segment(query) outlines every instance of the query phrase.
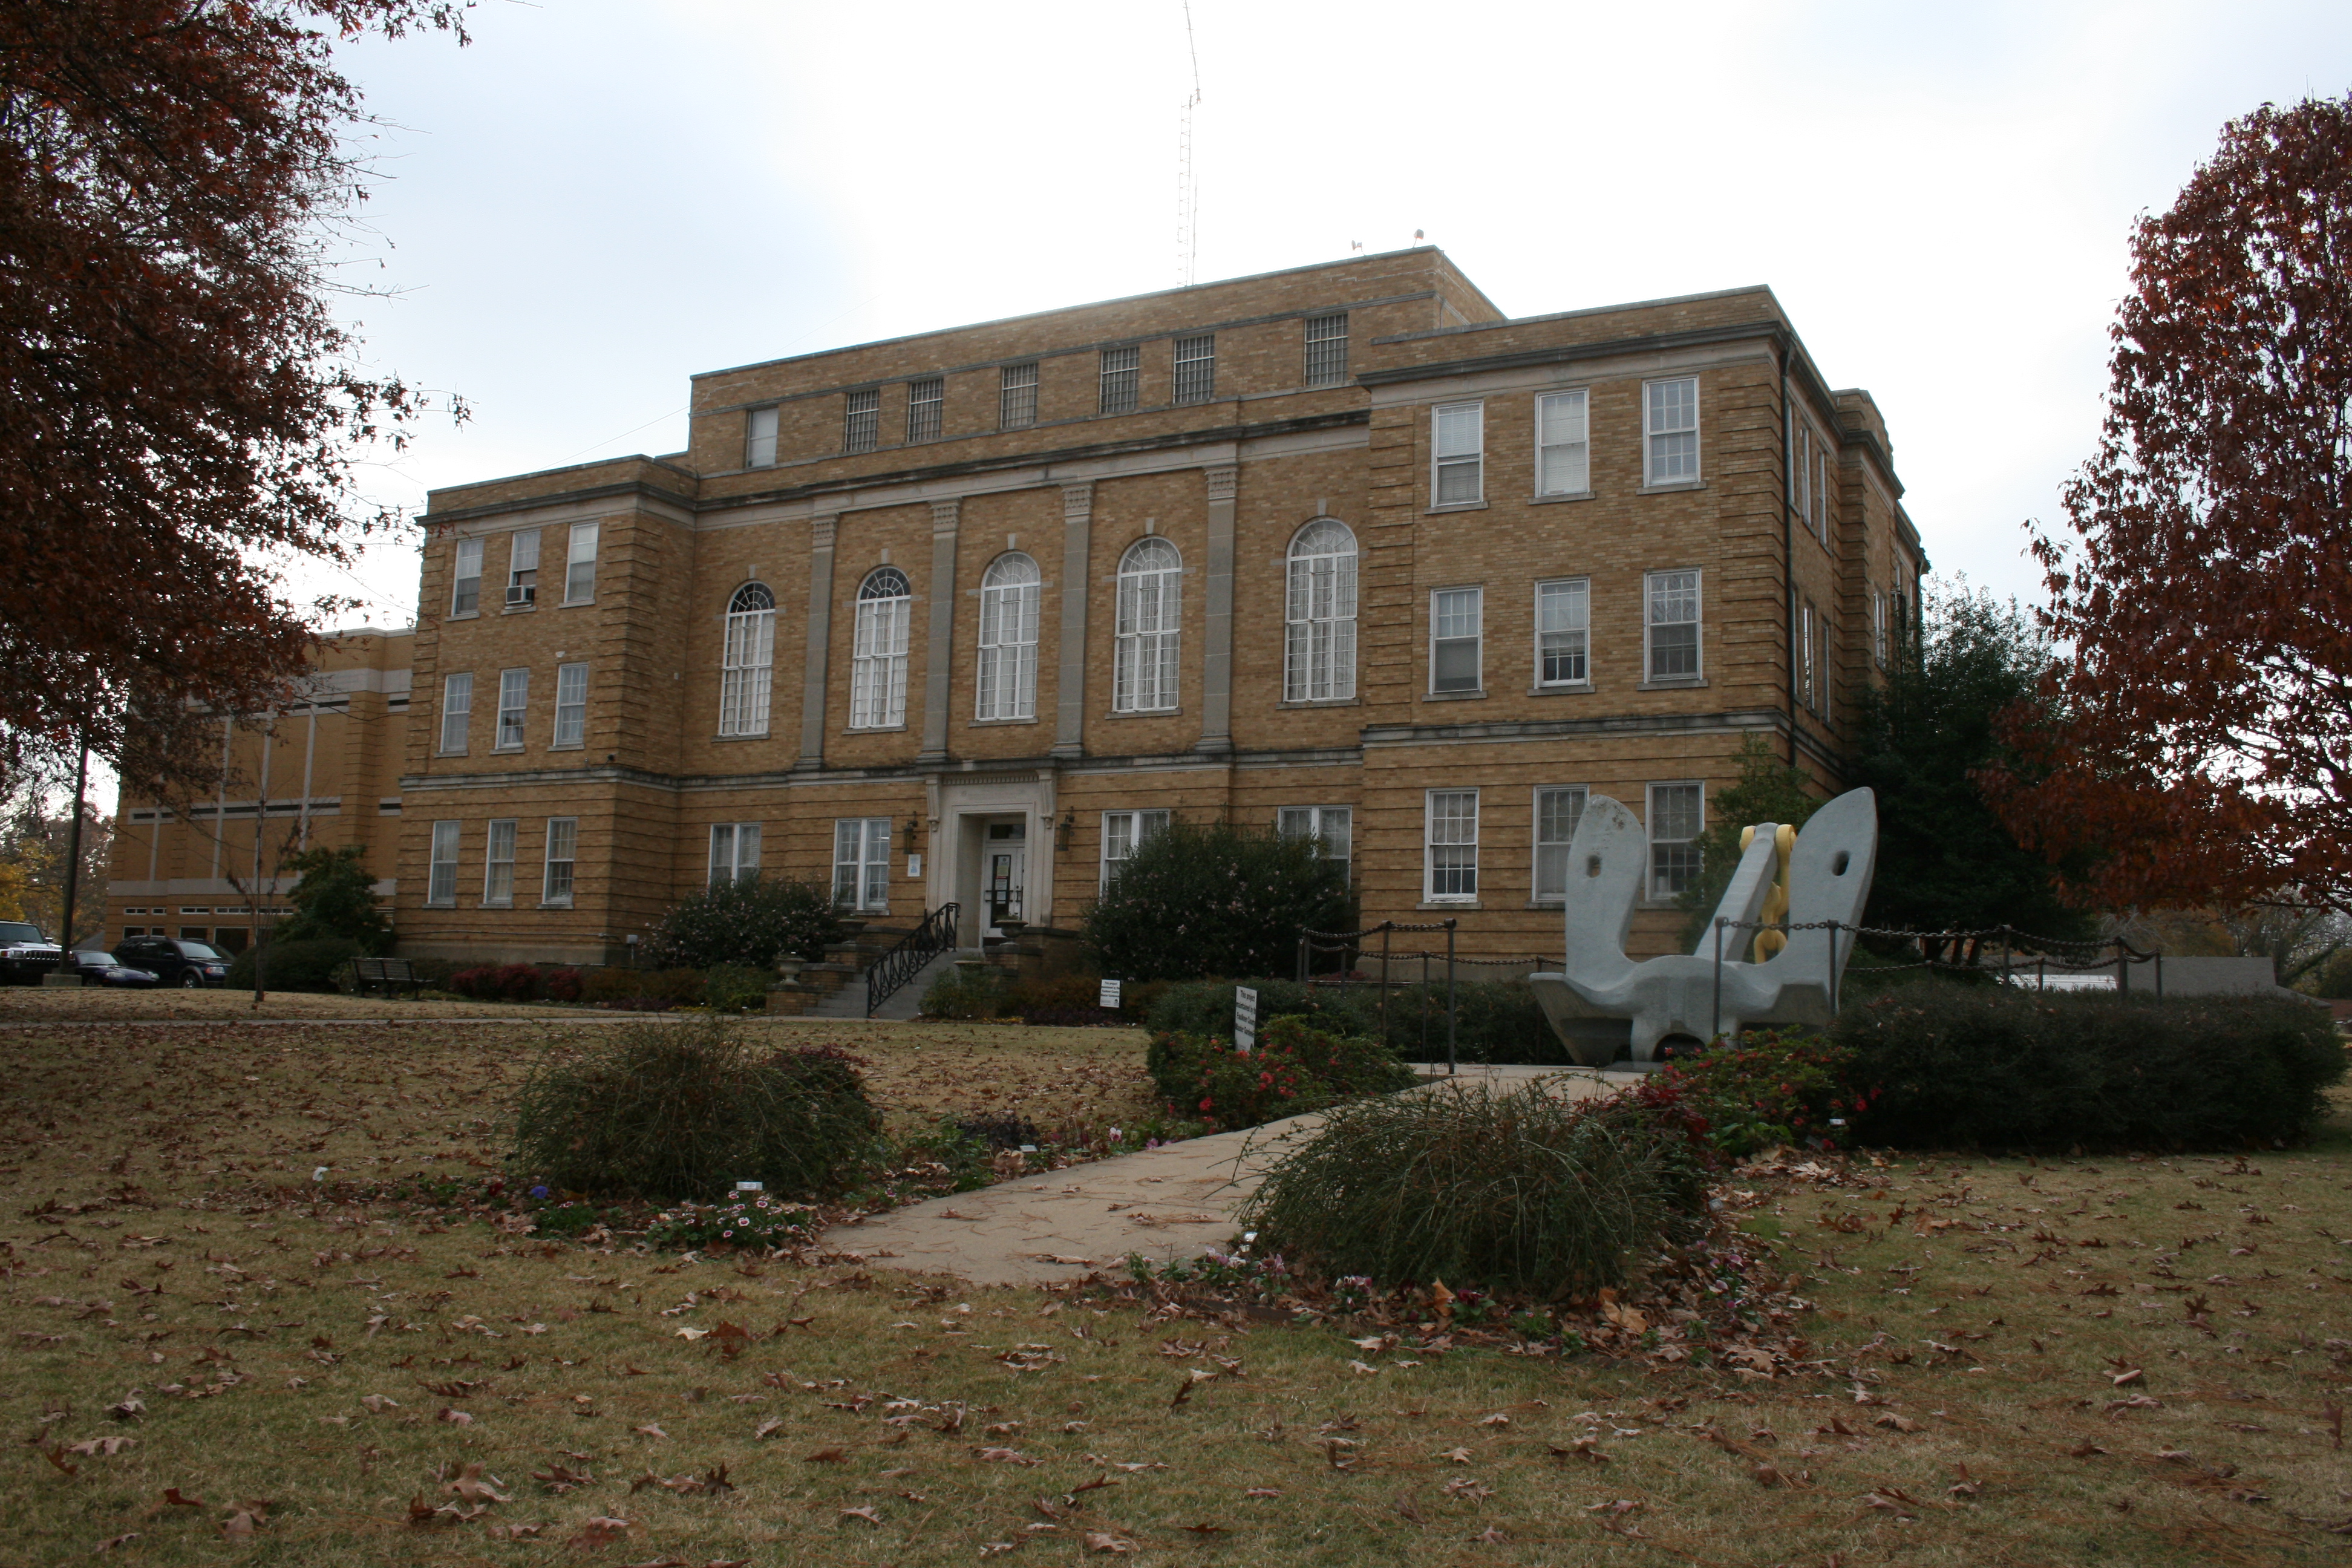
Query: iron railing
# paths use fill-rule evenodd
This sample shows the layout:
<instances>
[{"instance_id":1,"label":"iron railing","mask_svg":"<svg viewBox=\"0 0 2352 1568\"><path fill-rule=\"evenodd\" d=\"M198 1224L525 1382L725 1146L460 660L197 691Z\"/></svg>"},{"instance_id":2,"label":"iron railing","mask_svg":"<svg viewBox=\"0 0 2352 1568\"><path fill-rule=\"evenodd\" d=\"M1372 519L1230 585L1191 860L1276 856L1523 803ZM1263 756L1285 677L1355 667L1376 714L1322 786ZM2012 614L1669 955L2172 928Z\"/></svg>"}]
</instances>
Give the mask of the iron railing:
<instances>
[{"instance_id":1,"label":"iron railing","mask_svg":"<svg viewBox=\"0 0 2352 1568\"><path fill-rule=\"evenodd\" d=\"M916 977L940 952L956 947L960 905L950 901L927 913L920 924L877 957L866 969L866 1016L870 1018L878 1006Z\"/></svg>"}]
</instances>

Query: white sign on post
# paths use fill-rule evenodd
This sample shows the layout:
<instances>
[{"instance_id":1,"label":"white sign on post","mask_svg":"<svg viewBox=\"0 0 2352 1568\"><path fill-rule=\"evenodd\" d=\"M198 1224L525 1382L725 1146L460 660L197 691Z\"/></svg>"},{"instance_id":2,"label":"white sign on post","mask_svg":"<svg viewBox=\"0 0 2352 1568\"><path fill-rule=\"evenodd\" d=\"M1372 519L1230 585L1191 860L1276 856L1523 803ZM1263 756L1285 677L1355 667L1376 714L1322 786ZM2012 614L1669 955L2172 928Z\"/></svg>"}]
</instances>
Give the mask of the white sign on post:
<instances>
[{"instance_id":1,"label":"white sign on post","mask_svg":"<svg viewBox=\"0 0 2352 1568\"><path fill-rule=\"evenodd\" d=\"M1254 1048L1258 1016L1258 994L1255 988L1236 986L1235 994L1234 1037L1237 1054L1250 1054Z\"/></svg>"},{"instance_id":2,"label":"white sign on post","mask_svg":"<svg viewBox=\"0 0 2352 1568\"><path fill-rule=\"evenodd\" d=\"M1122 1005L1121 999L1122 982L1118 979L1102 979L1099 985L1098 1005L1105 1009L1118 1009Z\"/></svg>"}]
</instances>

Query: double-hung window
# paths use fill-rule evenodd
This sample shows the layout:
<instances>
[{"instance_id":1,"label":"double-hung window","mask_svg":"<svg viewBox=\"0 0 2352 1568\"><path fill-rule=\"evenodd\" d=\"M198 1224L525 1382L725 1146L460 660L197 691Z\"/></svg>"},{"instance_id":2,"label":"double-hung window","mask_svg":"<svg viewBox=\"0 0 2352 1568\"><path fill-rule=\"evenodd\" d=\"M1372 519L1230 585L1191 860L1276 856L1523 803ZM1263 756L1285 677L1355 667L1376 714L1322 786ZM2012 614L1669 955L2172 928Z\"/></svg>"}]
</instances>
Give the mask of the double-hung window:
<instances>
[{"instance_id":1,"label":"double-hung window","mask_svg":"<svg viewBox=\"0 0 2352 1568\"><path fill-rule=\"evenodd\" d=\"M1431 596L1431 626L1430 683L1433 693L1477 692L1481 688L1481 647L1483 589L1472 587L1434 590Z\"/></svg>"},{"instance_id":2,"label":"double-hung window","mask_svg":"<svg viewBox=\"0 0 2352 1568\"><path fill-rule=\"evenodd\" d=\"M941 376L916 379L908 384L908 395L907 439L910 444L938 439L943 429L944 381Z\"/></svg>"},{"instance_id":3,"label":"double-hung window","mask_svg":"<svg viewBox=\"0 0 2352 1568\"><path fill-rule=\"evenodd\" d=\"M445 819L432 823L426 903L433 907L454 907L456 900L461 822Z\"/></svg>"},{"instance_id":4,"label":"double-hung window","mask_svg":"<svg viewBox=\"0 0 2352 1568\"><path fill-rule=\"evenodd\" d=\"M478 613L480 588L484 560L484 540L478 537L458 539L455 546L451 616L471 616Z\"/></svg>"},{"instance_id":5,"label":"double-hung window","mask_svg":"<svg viewBox=\"0 0 2352 1568\"><path fill-rule=\"evenodd\" d=\"M439 751L442 754L461 755L467 752L474 677L469 671L445 676L440 721Z\"/></svg>"},{"instance_id":6,"label":"double-hung window","mask_svg":"<svg viewBox=\"0 0 2352 1568\"><path fill-rule=\"evenodd\" d=\"M1345 311L1307 318L1305 323L1306 380L1310 389L1343 385L1348 380L1349 319Z\"/></svg>"},{"instance_id":7,"label":"double-hung window","mask_svg":"<svg viewBox=\"0 0 2352 1568\"><path fill-rule=\"evenodd\" d=\"M1644 485L1652 487L1696 482L1701 477L1699 459L1698 382L1695 376L1644 383Z\"/></svg>"},{"instance_id":8,"label":"double-hung window","mask_svg":"<svg viewBox=\"0 0 2352 1568\"><path fill-rule=\"evenodd\" d=\"M1286 623L1284 699L1286 702L1343 700L1355 697L1354 655L1357 609L1357 550L1353 533L1339 521L1324 518L1307 524L1293 540L1287 562Z\"/></svg>"},{"instance_id":9,"label":"double-hung window","mask_svg":"<svg viewBox=\"0 0 2352 1568\"><path fill-rule=\"evenodd\" d=\"M515 861L518 822L514 819L494 819L488 823L485 878L483 901L484 907L511 907L513 900Z\"/></svg>"},{"instance_id":10,"label":"double-hung window","mask_svg":"<svg viewBox=\"0 0 2352 1568\"><path fill-rule=\"evenodd\" d=\"M1000 387L1000 426L1005 429L1024 428L1035 425L1037 415L1038 364L1034 362L1003 366Z\"/></svg>"},{"instance_id":11,"label":"double-hung window","mask_svg":"<svg viewBox=\"0 0 2352 1568\"><path fill-rule=\"evenodd\" d=\"M846 393L845 404L843 449L845 453L861 453L874 450L878 443L879 423L879 389L869 388Z\"/></svg>"},{"instance_id":12,"label":"double-hung window","mask_svg":"<svg viewBox=\"0 0 2352 1568\"><path fill-rule=\"evenodd\" d=\"M1434 506L1476 503L1483 499L1483 405L1475 402L1434 406L1432 416L1433 467L1433 493Z\"/></svg>"},{"instance_id":13,"label":"double-hung window","mask_svg":"<svg viewBox=\"0 0 2352 1568\"><path fill-rule=\"evenodd\" d=\"M1103 813L1101 842L1102 850L1101 886L1108 889L1120 864L1131 858L1142 842L1168 826L1171 814L1166 810L1131 810Z\"/></svg>"},{"instance_id":14,"label":"double-hung window","mask_svg":"<svg viewBox=\"0 0 2352 1568\"><path fill-rule=\"evenodd\" d=\"M1137 542L1122 557L1118 574L1114 657L1113 710L1126 712L1173 710L1178 704L1181 561L1177 548L1165 538L1154 535Z\"/></svg>"},{"instance_id":15,"label":"double-hung window","mask_svg":"<svg viewBox=\"0 0 2352 1568\"><path fill-rule=\"evenodd\" d=\"M1590 579L1580 577L1541 582L1536 584L1537 676L1538 686L1546 688L1590 685Z\"/></svg>"},{"instance_id":16,"label":"double-hung window","mask_svg":"<svg viewBox=\"0 0 2352 1568\"><path fill-rule=\"evenodd\" d=\"M558 817L547 821L541 903L547 906L570 908L572 904L576 856L578 818Z\"/></svg>"},{"instance_id":17,"label":"double-hung window","mask_svg":"<svg viewBox=\"0 0 2352 1568\"><path fill-rule=\"evenodd\" d=\"M760 868L761 825L756 822L712 824L710 833L708 882L712 886L736 881L755 880Z\"/></svg>"},{"instance_id":18,"label":"double-hung window","mask_svg":"<svg viewBox=\"0 0 2352 1568\"><path fill-rule=\"evenodd\" d=\"M750 410L747 415L744 464L746 468L773 467L777 460L779 410L775 405Z\"/></svg>"},{"instance_id":19,"label":"double-hung window","mask_svg":"<svg viewBox=\"0 0 2352 1568\"><path fill-rule=\"evenodd\" d=\"M1098 409L1103 416L1133 413L1139 405L1139 347L1130 345L1102 350L1100 356Z\"/></svg>"},{"instance_id":20,"label":"double-hung window","mask_svg":"<svg viewBox=\"0 0 2352 1568\"><path fill-rule=\"evenodd\" d=\"M1027 720L1034 717L1041 572L1032 557L1016 552L999 556L983 574L981 599L976 718L982 720Z\"/></svg>"},{"instance_id":21,"label":"double-hung window","mask_svg":"<svg viewBox=\"0 0 2352 1568\"><path fill-rule=\"evenodd\" d=\"M887 816L836 820L832 896L836 906L865 912L887 912L892 822Z\"/></svg>"},{"instance_id":22,"label":"double-hung window","mask_svg":"<svg viewBox=\"0 0 2352 1568\"><path fill-rule=\"evenodd\" d=\"M591 602L594 596L595 568L599 547L601 526L597 521L572 524L568 532L564 601L567 605Z\"/></svg>"},{"instance_id":23,"label":"double-hung window","mask_svg":"<svg viewBox=\"0 0 2352 1568\"><path fill-rule=\"evenodd\" d=\"M1885 595L1874 589L1871 592L1872 642L1874 660L1880 668L1885 667L1887 655L1887 629Z\"/></svg>"},{"instance_id":24,"label":"double-hung window","mask_svg":"<svg viewBox=\"0 0 2352 1568\"><path fill-rule=\"evenodd\" d=\"M1174 379L1174 401L1180 405L1204 402L1213 398L1215 362L1213 333L1178 337L1174 342L1173 364Z\"/></svg>"},{"instance_id":25,"label":"double-hung window","mask_svg":"<svg viewBox=\"0 0 2352 1568\"><path fill-rule=\"evenodd\" d=\"M1696 680L1702 675L1700 574L1696 569L1651 573L1645 575L1645 667L1649 681Z\"/></svg>"},{"instance_id":26,"label":"double-hung window","mask_svg":"<svg viewBox=\"0 0 2352 1568\"><path fill-rule=\"evenodd\" d=\"M1535 833L1534 898L1539 901L1563 901L1567 895L1569 877L1569 849L1587 802L1588 791L1582 786L1539 787L1535 794Z\"/></svg>"},{"instance_id":27,"label":"double-hung window","mask_svg":"<svg viewBox=\"0 0 2352 1568\"><path fill-rule=\"evenodd\" d=\"M1346 805L1281 807L1277 817L1277 832L1285 838L1315 839L1319 858L1334 864L1343 879L1347 877L1351 858L1352 807Z\"/></svg>"},{"instance_id":28,"label":"double-hung window","mask_svg":"<svg viewBox=\"0 0 2352 1568\"><path fill-rule=\"evenodd\" d=\"M1475 790L1430 790L1425 795L1425 843L1424 902L1475 900L1478 893L1478 792Z\"/></svg>"},{"instance_id":29,"label":"double-hung window","mask_svg":"<svg viewBox=\"0 0 2352 1568\"><path fill-rule=\"evenodd\" d=\"M530 672L527 668L505 669L501 672L494 751L520 751L524 744Z\"/></svg>"},{"instance_id":30,"label":"double-hung window","mask_svg":"<svg viewBox=\"0 0 2352 1568\"><path fill-rule=\"evenodd\" d=\"M775 604L772 590L761 582L743 584L730 598L726 617L722 653L719 735L762 735L768 732L772 668Z\"/></svg>"},{"instance_id":31,"label":"double-hung window","mask_svg":"<svg viewBox=\"0 0 2352 1568\"><path fill-rule=\"evenodd\" d=\"M1650 893L1653 900L1663 900L1677 898L1696 878L1700 870L1700 838L1704 829L1703 785L1697 783L1673 783L1648 785L1647 825L1651 853Z\"/></svg>"},{"instance_id":32,"label":"double-hung window","mask_svg":"<svg viewBox=\"0 0 2352 1568\"><path fill-rule=\"evenodd\" d=\"M1817 710L1816 612L1808 601L1801 605L1799 610L1799 688L1801 705L1810 710Z\"/></svg>"},{"instance_id":33,"label":"double-hung window","mask_svg":"<svg viewBox=\"0 0 2352 1568\"><path fill-rule=\"evenodd\" d=\"M884 566L868 574L860 587L856 610L853 646L850 728L878 729L903 726L905 720L911 591L908 578L895 567Z\"/></svg>"},{"instance_id":34,"label":"double-hung window","mask_svg":"<svg viewBox=\"0 0 2352 1568\"><path fill-rule=\"evenodd\" d=\"M536 596L536 583L540 560L541 533L538 529L516 531L510 537L509 578L505 599L506 606L510 609L534 605Z\"/></svg>"},{"instance_id":35,"label":"double-hung window","mask_svg":"<svg viewBox=\"0 0 2352 1568\"><path fill-rule=\"evenodd\" d=\"M1589 396L1585 388L1540 395L1537 400L1538 447L1537 494L1541 497L1584 495L1590 493Z\"/></svg>"},{"instance_id":36,"label":"double-hung window","mask_svg":"<svg viewBox=\"0 0 2352 1568\"><path fill-rule=\"evenodd\" d=\"M584 745L584 731L587 708L588 664L571 663L558 666L552 742L553 748L573 748Z\"/></svg>"}]
</instances>

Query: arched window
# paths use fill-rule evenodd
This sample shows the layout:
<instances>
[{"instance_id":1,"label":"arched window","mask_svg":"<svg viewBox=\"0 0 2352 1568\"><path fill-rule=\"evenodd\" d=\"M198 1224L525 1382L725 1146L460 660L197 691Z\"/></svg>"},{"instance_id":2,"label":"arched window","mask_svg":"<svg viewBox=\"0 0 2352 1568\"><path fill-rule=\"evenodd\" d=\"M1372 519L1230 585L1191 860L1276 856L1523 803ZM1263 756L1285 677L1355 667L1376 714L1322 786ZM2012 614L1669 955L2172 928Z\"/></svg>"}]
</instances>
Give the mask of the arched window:
<instances>
[{"instance_id":1,"label":"arched window","mask_svg":"<svg viewBox=\"0 0 2352 1568\"><path fill-rule=\"evenodd\" d=\"M1178 704L1181 559L1177 548L1165 538L1153 536L1138 541L1122 557L1117 577L1113 709L1121 712L1174 709Z\"/></svg>"},{"instance_id":2,"label":"arched window","mask_svg":"<svg viewBox=\"0 0 2352 1568\"><path fill-rule=\"evenodd\" d=\"M895 567L883 566L868 574L858 590L854 638L850 727L855 728L885 728L903 726L905 720L911 589L907 577Z\"/></svg>"},{"instance_id":3,"label":"arched window","mask_svg":"<svg viewBox=\"0 0 2352 1568\"><path fill-rule=\"evenodd\" d=\"M762 735L768 733L772 662L775 600L767 585L755 582L743 584L730 599L726 618L719 731L721 735Z\"/></svg>"},{"instance_id":4,"label":"arched window","mask_svg":"<svg viewBox=\"0 0 2352 1568\"><path fill-rule=\"evenodd\" d=\"M1284 697L1286 701L1345 700L1356 695L1354 662L1357 606L1357 545L1351 531L1338 521L1323 517L1307 523L1294 539L1288 556Z\"/></svg>"},{"instance_id":5,"label":"arched window","mask_svg":"<svg viewBox=\"0 0 2352 1568\"><path fill-rule=\"evenodd\" d=\"M1026 553L1008 552L994 560L983 574L981 600L976 717L982 720L1031 719L1034 717L1041 571Z\"/></svg>"}]
</instances>

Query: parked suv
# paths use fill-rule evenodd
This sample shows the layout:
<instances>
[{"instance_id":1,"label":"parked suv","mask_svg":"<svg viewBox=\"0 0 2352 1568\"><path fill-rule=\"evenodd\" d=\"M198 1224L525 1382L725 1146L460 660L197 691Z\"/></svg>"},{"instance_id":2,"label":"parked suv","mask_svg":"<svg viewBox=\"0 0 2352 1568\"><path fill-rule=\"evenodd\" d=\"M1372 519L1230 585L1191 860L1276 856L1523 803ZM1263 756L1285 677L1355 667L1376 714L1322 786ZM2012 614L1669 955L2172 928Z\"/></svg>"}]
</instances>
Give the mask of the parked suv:
<instances>
[{"instance_id":1,"label":"parked suv","mask_svg":"<svg viewBox=\"0 0 2352 1568\"><path fill-rule=\"evenodd\" d=\"M206 942L187 939L148 937L128 939L116 947L115 957L124 966L154 973L161 984L188 988L226 985L229 966L229 959Z\"/></svg>"},{"instance_id":2,"label":"parked suv","mask_svg":"<svg viewBox=\"0 0 2352 1568\"><path fill-rule=\"evenodd\" d=\"M61 951L58 944L48 941L37 926L25 921L0 921L0 983L38 984L44 975L54 972Z\"/></svg>"}]
</instances>

